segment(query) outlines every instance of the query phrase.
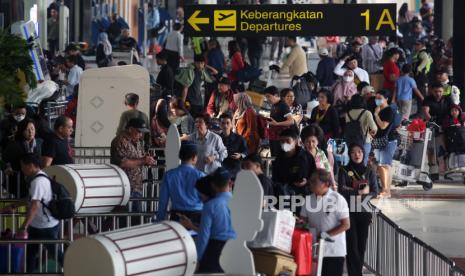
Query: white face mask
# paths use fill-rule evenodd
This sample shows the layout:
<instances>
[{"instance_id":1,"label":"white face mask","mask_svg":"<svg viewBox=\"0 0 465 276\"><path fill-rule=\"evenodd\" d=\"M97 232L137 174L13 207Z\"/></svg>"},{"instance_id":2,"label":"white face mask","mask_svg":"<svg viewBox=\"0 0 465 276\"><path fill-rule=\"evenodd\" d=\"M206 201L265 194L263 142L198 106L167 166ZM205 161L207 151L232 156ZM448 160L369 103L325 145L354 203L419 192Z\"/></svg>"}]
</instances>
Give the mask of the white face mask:
<instances>
[{"instance_id":1,"label":"white face mask","mask_svg":"<svg viewBox=\"0 0 465 276\"><path fill-rule=\"evenodd\" d=\"M284 152L288 152L292 151L295 147L295 145L293 144L284 143L280 145L282 146L281 147Z\"/></svg>"},{"instance_id":2,"label":"white face mask","mask_svg":"<svg viewBox=\"0 0 465 276\"><path fill-rule=\"evenodd\" d=\"M447 81L442 81L441 83L443 86L448 84L449 82L449 80L445 80Z\"/></svg>"},{"instance_id":3,"label":"white face mask","mask_svg":"<svg viewBox=\"0 0 465 276\"><path fill-rule=\"evenodd\" d=\"M20 122L25 119L26 116L24 115L15 115L14 118L17 122Z\"/></svg>"},{"instance_id":4,"label":"white face mask","mask_svg":"<svg viewBox=\"0 0 465 276\"><path fill-rule=\"evenodd\" d=\"M343 78L344 82L352 82L354 79L354 77L352 76L344 76Z\"/></svg>"}]
</instances>

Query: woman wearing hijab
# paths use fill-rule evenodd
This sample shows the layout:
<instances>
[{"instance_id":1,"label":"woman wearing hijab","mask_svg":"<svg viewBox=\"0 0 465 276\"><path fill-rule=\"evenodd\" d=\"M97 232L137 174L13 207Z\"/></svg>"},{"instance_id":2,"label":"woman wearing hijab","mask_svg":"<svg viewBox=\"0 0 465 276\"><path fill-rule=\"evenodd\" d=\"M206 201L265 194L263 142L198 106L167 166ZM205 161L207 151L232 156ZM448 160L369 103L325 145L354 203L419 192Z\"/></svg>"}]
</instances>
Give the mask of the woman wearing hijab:
<instances>
[{"instance_id":1,"label":"woman wearing hijab","mask_svg":"<svg viewBox=\"0 0 465 276\"><path fill-rule=\"evenodd\" d=\"M233 119L235 125L236 133L242 136L246 140L248 152L249 154L257 152L260 141L260 137L258 133L258 116L253 108L251 98L245 93L239 93L234 95L234 99L237 108L234 114Z\"/></svg>"},{"instance_id":2,"label":"woman wearing hijab","mask_svg":"<svg viewBox=\"0 0 465 276\"><path fill-rule=\"evenodd\" d=\"M97 50L96 57L96 62L99 68L100 67L108 67L110 64L112 60L112 46L109 40L108 41L108 36L106 32L101 32L99 35Z\"/></svg>"},{"instance_id":3,"label":"woman wearing hijab","mask_svg":"<svg viewBox=\"0 0 465 276\"><path fill-rule=\"evenodd\" d=\"M365 153L362 145L352 144L349 147L350 160L348 165L340 168L338 176L338 191L346 200L350 207L352 201L358 204L364 200L367 196L376 197L378 193L378 186L375 172L363 163ZM350 229L346 232L347 252L347 270L349 276L358 276L362 275L362 271L364 260L364 256L368 234L368 229L372 218L371 213L362 206L356 205L358 207L354 210L350 210Z\"/></svg>"},{"instance_id":4,"label":"woman wearing hijab","mask_svg":"<svg viewBox=\"0 0 465 276\"><path fill-rule=\"evenodd\" d=\"M333 87L332 90L334 96L334 100L333 105L338 111L339 116L342 127L345 123L346 106L350 100L351 100L352 96L358 93L357 86L354 81L354 72L351 70L346 70L343 75L342 79L338 80Z\"/></svg>"}]
</instances>

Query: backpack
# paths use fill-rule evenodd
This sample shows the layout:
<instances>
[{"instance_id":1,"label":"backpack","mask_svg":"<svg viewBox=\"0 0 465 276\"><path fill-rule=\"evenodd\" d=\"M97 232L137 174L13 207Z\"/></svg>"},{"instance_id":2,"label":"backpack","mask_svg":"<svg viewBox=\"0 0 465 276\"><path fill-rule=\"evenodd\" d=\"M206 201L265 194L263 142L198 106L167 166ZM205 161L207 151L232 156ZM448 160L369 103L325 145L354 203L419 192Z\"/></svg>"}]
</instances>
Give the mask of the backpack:
<instances>
[{"instance_id":1,"label":"backpack","mask_svg":"<svg viewBox=\"0 0 465 276\"><path fill-rule=\"evenodd\" d=\"M239 81L242 82L247 82L255 80L259 78L259 77L262 73L262 69L253 67L247 63L245 63L244 66L244 68L236 72L236 76Z\"/></svg>"},{"instance_id":2,"label":"backpack","mask_svg":"<svg viewBox=\"0 0 465 276\"><path fill-rule=\"evenodd\" d=\"M366 111L367 110L363 110L359 115L356 120L355 120L351 117L349 112L348 111L347 115L350 121L346 123L344 127L344 138L347 145L356 144L363 146L365 143L366 134L363 133L363 130L360 121L361 118Z\"/></svg>"},{"instance_id":3,"label":"backpack","mask_svg":"<svg viewBox=\"0 0 465 276\"><path fill-rule=\"evenodd\" d=\"M260 138L263 139L267 139L269 138L268 131L268 123L267 118L259 114L257 114L257 130Z\"/></svg>"},{"instance_id":4,"label":"backpack","mask_svg":"<svg viewBox=\"0 0 465 276\"><path fill-rule=\"evenodd\" d=\"M396 130L401 124L402 120L402 117L399 111L397 104L393 103L390 106L394 114L394 116L392 124L392 130Z\"/></svg>"},{"instance_id":5,"label":"backpack","mask_svg":"<svg viewBox=\"0 0 465 276\"><path fill-rule=\"evenodd\" d=\"M75 208L74 203L69 193L65 187L61 184L50 178L44 174L39 174L34 177L34 179L38 177L43 177L47 178L50 182L52 191L52 199L47 206L44 202L42 198L41 202L44 207L48 209L53 217L59 220L68 219L73 217L75 213ZM48 216L44 209L44 213L48 218Z\"/></svg>"}]
</instances>

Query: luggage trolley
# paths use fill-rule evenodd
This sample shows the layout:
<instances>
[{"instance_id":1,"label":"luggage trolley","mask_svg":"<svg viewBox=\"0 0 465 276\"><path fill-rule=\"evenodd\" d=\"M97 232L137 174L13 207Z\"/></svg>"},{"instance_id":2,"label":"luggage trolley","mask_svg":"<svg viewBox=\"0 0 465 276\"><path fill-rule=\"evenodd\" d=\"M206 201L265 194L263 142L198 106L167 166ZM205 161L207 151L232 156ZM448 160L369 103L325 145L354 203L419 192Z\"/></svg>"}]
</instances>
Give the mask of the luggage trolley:
<instances>
[{"instance_id":1,"label":"luggage trolley","mask_svg":"<svg viewBox=\"0 0 465 276\"><path fill-rule=\"evenodd\" d=\"M427 157L428 142L432 140L432 130L428 128L421 132L406 130L408 129L404 126L398 129L400 139L400 143L394 157L392 165L393 167L393 181L400 183L404 186L410 183L415 183L423 186L424 191L432 189L433 184L429 174L428 155Z\"/></svg>"},{"instance_id":2,"label":"luggage trolley","mask_svg":"<svg viewBox=\"0 0 465 276\"><path fill-rule=\"evenodd\" d=\"M451 175L456 174L462 174L463 184L465 184L465 127L462 126L458 127L453 126L445 129L445 133L446 141L445 145L448 153L447 164L447 170L445 174L445 178Z\"/></svg>"}]
</instances>

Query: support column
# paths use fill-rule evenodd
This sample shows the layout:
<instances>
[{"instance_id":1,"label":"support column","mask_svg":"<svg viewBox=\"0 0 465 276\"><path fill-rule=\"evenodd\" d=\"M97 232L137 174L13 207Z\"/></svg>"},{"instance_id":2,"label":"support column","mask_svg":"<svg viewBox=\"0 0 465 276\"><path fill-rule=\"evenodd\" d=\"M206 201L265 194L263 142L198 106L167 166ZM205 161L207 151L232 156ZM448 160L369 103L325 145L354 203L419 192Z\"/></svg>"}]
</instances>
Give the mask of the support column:
<instances>
[{"instance_id":1,"label":"support column","mask_svg":"<svg viewBox=\"0 0 465 276\"><path fill-rule=\"evenodd\" d=\"M454 11L453 4L453 0L442 0L442 29L441 38L445 41L447 41L453 34L453 15Z\"/></svg>"},{"instance_id":2,"label":"support column","mask_svg":"<svg viewBox=\"0 0 465 276\"><path fill-rule=\"evenodd\" d=\"M465 9L465 0L453 0L453 62L454 78L454 82L461 91L461 104L463 108L465 105L465 27L465 16L462 14Z\"/></svg>"},{"instance_id":3,"label":"support column","mask_svg":"<svg viewBox=\"0 0 465 276\"><path fill-rule=\"evenodd\" d=\"M443 29L443 18L445 17L444 12L444 2L447 2L447 0L434 0L434 31L436 36L441 37L442 37Z\"/></svg>"}]
</instances>

